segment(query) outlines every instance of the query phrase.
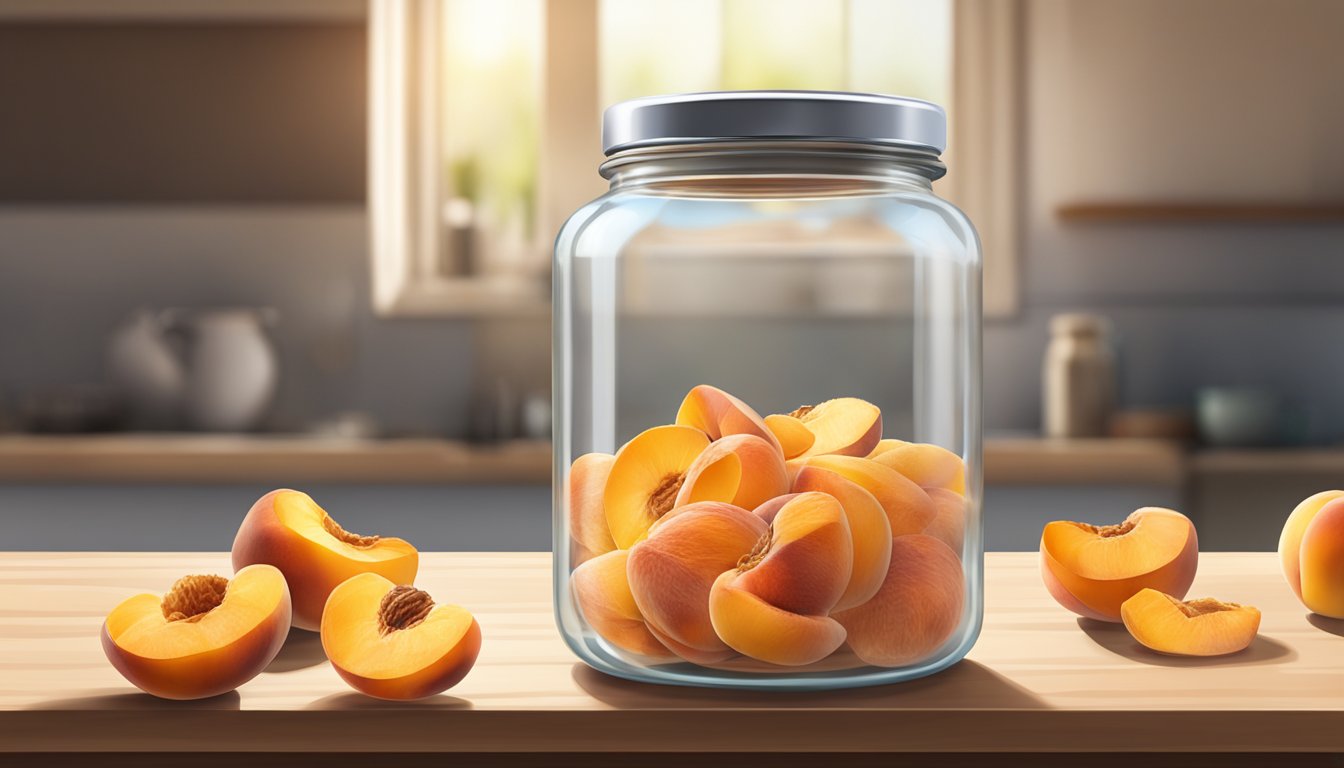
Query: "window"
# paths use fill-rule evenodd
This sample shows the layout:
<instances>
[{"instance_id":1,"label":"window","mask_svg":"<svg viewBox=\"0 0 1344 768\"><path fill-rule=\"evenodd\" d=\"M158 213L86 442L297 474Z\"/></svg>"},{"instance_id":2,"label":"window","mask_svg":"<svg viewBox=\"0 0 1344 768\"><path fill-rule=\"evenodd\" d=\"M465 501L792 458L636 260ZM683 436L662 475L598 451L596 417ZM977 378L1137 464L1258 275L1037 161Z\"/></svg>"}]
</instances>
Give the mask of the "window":
<instances>
[{"instance_id":1,"label":"window","mask_svg":"<svg viewBox=\"0 0 1344 768\"><path fill-rule=\"evenodd\" d=\"M550 0L373 0L371 7L370 207L373 232L375 304L389 314L468 314L545 311L551 238L565 215L598 193L600 107L640 95L723 89L777 88L876 91L926 98L949 106L955 143L960 109L995 128L966 134L980 145L964 156L981 162L960 172L979 183L983 174L1011 175L1011 168L989 162L1014 135L1006 100L982 96L971 102L953 91L954 73L977 84L991 75L1004 79L1004 45L1015 41L1016 2L989 0ZM1011 251L1016 214L995 212L992 223L1009 234L984 240ZM983 43L973 51L953 45L965 33ZM986 290L988 310L1013 306ZM968 195L976 207L990 199Z\"/></svg>"}]
</instances>

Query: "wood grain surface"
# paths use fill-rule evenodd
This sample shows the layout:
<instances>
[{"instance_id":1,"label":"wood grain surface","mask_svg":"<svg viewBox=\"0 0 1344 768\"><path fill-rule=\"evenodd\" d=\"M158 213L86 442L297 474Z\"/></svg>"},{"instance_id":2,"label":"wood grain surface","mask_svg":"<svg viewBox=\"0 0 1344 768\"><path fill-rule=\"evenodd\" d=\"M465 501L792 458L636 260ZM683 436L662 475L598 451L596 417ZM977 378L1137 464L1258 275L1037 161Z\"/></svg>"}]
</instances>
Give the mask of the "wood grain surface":
<instances>
[{"instance_id":1,"label":"wood grain surface","mask_svg":"<svg viewBox=\"0 0 1344 768\"><path fill-rule=\"evenodd\" d=\"M424 555L419 583L440 600L460 603L476 613L485 634L477 667L455 690L422 702L390 703L368 699L347 688L325 661L316 635L296 632L269 670L234 693L198 702L165 702L136 691L111 668L98 645L98 630L107 611L123 598L142 591L162 592L179 574L229 571L227 553L0 553L0 752L356 752L814 752L1344 752L1344 623L1308 615L1287 588L1272 553L1205 553L1193 593L1257 605L1264 613L1261 635L1246 653L1223 659L1182 659L1155 655L1137 646L1120 627L1081 621L1053 603L1040 583L1034 554L997 552L986 556L986 615L981 639L967 660L936 676L901 685L813 694L763 694L663 687L614 679L584 667L563 645L552 620L550 557L547 553L436 553Z\"/></svg>"}]
</instances>

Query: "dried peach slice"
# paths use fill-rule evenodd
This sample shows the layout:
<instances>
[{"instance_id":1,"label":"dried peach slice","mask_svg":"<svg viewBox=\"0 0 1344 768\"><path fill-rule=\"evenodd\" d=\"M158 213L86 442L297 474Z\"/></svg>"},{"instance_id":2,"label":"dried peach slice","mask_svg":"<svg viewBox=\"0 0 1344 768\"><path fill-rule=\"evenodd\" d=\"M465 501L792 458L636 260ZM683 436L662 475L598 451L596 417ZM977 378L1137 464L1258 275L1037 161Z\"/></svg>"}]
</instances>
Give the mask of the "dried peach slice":
<instances>
[{"instance_id":1,"label":"dried peach slice","mask_svg":"<svg viewBox=\"0 0 1344 768\"><path fill-rule=\"evenodd\" d=\"M320 631L323 648L336 672L355 689L372 697L394 700L415 699L435 695L457 684L472 669L481 648L481 629L472 614L457 605L435 604L428 593L409 585L397 585L376 573L363 573L346 580L333 591L325 607Z\"/></svg>"},{"instance_id":2,"label":"dried peach slice","mask_svg":"<svg viewBox=\"0 0 1344 768\"><path fill-rule=\"evenodd\" d=\"M573 462L566 478L566 498L572 549L571 568L616 548L609 529L603 499L605 486L615 459L613 455L601 453L590 453L581 456Z\"/></svg>"},{"instance_id":3,"label":"dried peach slice","mask_svg":"<svg viewBox=\"0 0 1344 768\"><path fill-rule=\"evenodd\" d=\"M646 539L635 544L630 550L627 565L627 575L632 596L650 631L667 647L689 661L710 663L731 657L733 653L714 631L709 614L709 593L719 575L735 567L745 554L749 554L770 527L761 518L742 508L719 502L701 502L681 507L654 526Z\"/></svg>"},{"instance_id":4,"label":"dried peach slice","mask_svg":"<svg viewBox=\"0 0 1344 768\"><path fill-rule=\"evenodd\" d=\"M603 495L603 504L610 534L617 548L628 549L645 537L650 526L672 508L692 463L711 443L702 430L686 426L668 425L651 428L639 434L619 450L610 468Z\"/></svg>"},{"instance_id":5,"label":"dried peach slice","mask_svg":"<svg viewBox=\"0 0 1344 768\"><path fill-rule=\"evenodd\" d=\"M806 464L831 471L860 486L873 495L885 510L893 536L922 532L937 515L937 508L927 492L898 472L873 460L850 456L826 455L807 458Z\"/></svg>"},{"instance_id":6,"label":"dried peach slice","mask_svg":"<svg viewBox=\"0 0 1344 768\"><path fill-rule=\"evenodd\" d=\"M754 435L767 441L776 448L780 448L777 439L757 412L740 399L718 388L708 385L697 385L691 389L682 402L676 418L676 424L692 427L700 430L714 441L728 435L739 434Z\"/></svg>"},{"instance_id":7,"label":"dried peach slice","mask_svg":"<svg viewBox=\"0 0 1344 768\"><path fill-rule=\"evenodd\" d=\"M789 490L789 479L782 456L775 446L754 435L738 434L726 436L712 443L700 454L686 471L684 479L673 506L703 501L721 501L750 509Z\"/></svg>"},{"instance_id":8,"label":"dried peach slice","mask_svg":"<svg viewBox=\"0 0 1344 768\"><path fill-rule=\"evenodd\" d=\"M849 646L860 659L873 666L892 667L913 664L929 657L951 637L961 621L964 602L964 575L960 559L941 541L921 533L896 537L893 541L889 569L881 588L873 598L864 604L832 615L845 628Z\"/></svg>"},{"instance_id":9,"label":"dried peach slice","mask_svg":"<svg viewBox=\"0 0 1344 768\"><path fill-rule=\"evenodd\" d=\"M840 625L828 617L850 582L852 563L852 540L844 510L833 496L814 492L799 494L783 506L750 552L743 554L736 567L721 574L711 586L708 609L714 630L729 647L752 658L779 665L796 666L814 663L834 652L846 637Z\"/></svg>"},{"instance_id":10,"label":"dried peach slice","mask_svg":"<svg viewBox=\"0 0 1344 768\"><path fill-rule=\"evenodd\" d=\"M1222 602L1211 598L1183 601L1154 589L1144 588L1123 603L1121 609L1122 622L1134 638L1144 646L1162 653L1191 656L1214 656L1234 653L1245 649L1255 640L1261 620L1260 611L1254 607Z\"/></svg>"},{"instance_id":11,"label":"dried peach slice","mask_svg":"<svg viewBox=\"0 0 1344 768\"><path fill-rule=\"evenodd\" d=\"M965 495L965 464L958 455L940 446L924 443L907 443L894 446L871 458L876 462L896 470L923 488L944 488L960 495Z\"/></svg>"},{"instance_id":12,"label":"dried peach slice","mask_svg":"<svg viewBox=\"0 0 1344 768\"><path fill-rule=\"evenodd\" d=\"M814 466L808 466L801 469L792 487L795 492L819 492L828 494L837 500L844 510L852 537L853 567L850 582L834 609L840 610L864 603L878 591L887 573L891 549L891 528L884 509L873 495L860 486L831 471Z\"/></svg>"},{"instance_id":13,"label":"dried peach slice","mask_svg":"<svg viewBox=\"0 0 1344 768\"><path fill-rule=\"evenodd\" d=\"M1062 606L1081 615L1105 621L1119 622L1122 603L1144 588L1150 588L1183 598L1193 581L1198 559L1198 546L1195 528L1188 518L1173 510L1149 507L1137 510L1119 524L1102 526L1066 521L1051 522L1045 526L1040 546L1042 575L1048 590Z\"/></svg>"},{"instance_id":14,"label":"dried peach slice","mask_svg":"<svg viewBox=\"0 0 1344 768\"><path fill-rule=\"evenodd\" d=\"M804 451L800 456L811 456L834 454L858 457L865 457L874 449L881 437L882 426L881 411L875 405L859 398L845 397L826 401L814 406L803 406L790 413L815 435L814 443Z\"/></svg>"},{"instance_id":15,"label":"dried peach slice","mask_svg":"<svg viewBox=\"0 0 1344 768\"><path fill-rule=\"evenodd\" d=\"M365 572L378 573L398 583L413 583L418 569L418 553L412 545L399 538L359 535L348 532L307 494L295 490L281 489L266 494L252 506L239 529L232 546L232 561L235 571L260 562L274 566L284 574L293 599L293 625L300 628L314 630L319 627L324 604L333 589L351 576Z\"/></svg>"},{"instance_id":16,"label":"dried peach slice","mask_svg":"<svg viewBox=\"0 0 1344 768\"><path fill-rule=\"evenodd\" d=\"M628 551L616 550L593 558L576 568L571 577L571 585L580 614L599 635L617 647L633 653L660 659L672 658L667 648L650 633L631 593L627 573Z\"/></svg>"},{"instance_id":17,"label":"dried peach slice","mask_svg":"<svg viewBox=\"0 0 1344 768\"><path fill-rule=\"evenodd\" d=\"M102 647L110 662L128 680L147 693L170 699L194 699L218 695L233 690L259 674L274 658L286 640L291 618L290 594L283 574L273 566L260 564L242 568L231 580L218 576L199 575L182 577L163 598L150 594L135 595L114 607L101 629Z\"/></svg>"},{"instance_id":18,"label":"dried peach slice","mask_svg":"<svg viewBox=\"0 0 1344 768\"><path fill-rule=\"evenodd\" d=\"M963 548L966 520L967 501L963 496L944 488L929 488L925 490L934 502L938 513L923 532L944 541L952 550L960 555Z\"/></svg>"}]
</instances>

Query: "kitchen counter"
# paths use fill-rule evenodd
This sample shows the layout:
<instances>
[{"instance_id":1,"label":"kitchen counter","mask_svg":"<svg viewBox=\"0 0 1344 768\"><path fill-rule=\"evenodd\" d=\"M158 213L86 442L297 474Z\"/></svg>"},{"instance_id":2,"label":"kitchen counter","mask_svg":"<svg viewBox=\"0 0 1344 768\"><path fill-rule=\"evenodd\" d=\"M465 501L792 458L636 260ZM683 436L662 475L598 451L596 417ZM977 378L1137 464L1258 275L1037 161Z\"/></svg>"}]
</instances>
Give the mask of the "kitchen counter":
<instances>
[{"instance_id":1,"label":"kitchen counter","mask_svg":"<svg viewBox=\"0 0 1344 768\"><path fill-rule=\"evenodd\" d=\"M370 751L475 753L469 764L555 764L556 754L525 763L519 753L582 753L589 765L685 765L687 757L630 756L645 751L697 752L696 764L741 763L741 753L918 753L917 764L937 764L935 753L1002 751L1038 754L1026 764L1077 765L1083 752L1089 765L1133 762L1132 752L1296 753L1271 759L1278 766L1322 752L1344 752L1344 622L1309 616L1287 589L1273 553L1205 553L1193 593L1257 605L1263 612L1262 634L1249 650L1227 659L1183 659L1142 650L1121 627L1079 620L1052 602L1040 582L1034 553L993 553L986 556L986 614L981 639L967 659L938 676L895 686L810 694L770 694L671 688L620 681L585 668L564 646L553 624L548 553L431 553L423 556L419 584L439 599L459 603L477 614L485 640L478 664L459 687L424 702L390 703L365 698L346 687L325 661L316 636L296 631L269 670L234 693L198 702L164 702L135 691L104 659L97 637L103 615L119 601L139 591L161 592L183 573L228 573L227 553L0 553L0 752L121 753L218 751L260 753L348 753ZM779 754L770 765L838 764L815 756ZM1242 765L1229 755L1217 765Z\"/></svg>"}]
</instances>

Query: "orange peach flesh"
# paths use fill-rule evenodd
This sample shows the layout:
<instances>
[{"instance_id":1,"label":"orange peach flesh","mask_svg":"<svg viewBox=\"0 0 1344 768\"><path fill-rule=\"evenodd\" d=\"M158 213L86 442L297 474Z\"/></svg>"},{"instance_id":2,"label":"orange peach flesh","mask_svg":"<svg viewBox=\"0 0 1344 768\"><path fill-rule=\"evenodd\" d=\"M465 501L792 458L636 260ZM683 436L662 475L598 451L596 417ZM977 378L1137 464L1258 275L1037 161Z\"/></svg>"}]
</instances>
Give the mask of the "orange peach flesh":
<instances>
[{"instance_id":1,"label":"orange peach flesh","mask_svg":"<svg viewBox=\"0 0 1344 768\"><path fill-rule=\"evenodd\" d=\"M651 428L642 432L619 450L611 466L603 494L603 504L609 531L616 548L628 549L645 537L650 527L673 507L686 475L696 458L709 447L710 441L703 431L687 426L670 425Z\"/></svg>"},{"instance_id":2,"label":"orange peach flesh","mask_svg":"<svg viewBox=\"0 0 1344 768\"><path fill-rule=\"evenodd\" d=\"M666 647L649 631L631 593L627 573L628 551L617 550L600 555L576 568L571 577L571 586L579 613L596 633L618 648L644 656L666 659L672 658Z\"/></svg>"},{"instance_id":3,"label":"orange peach flesh","mask_svg":"<svg viewBox=\"0 0 1344 768\"><path fill-rule=\"evenodd\" d=\"M833 497L822 493L801 493L782 507L751 551L741 557L736 567L717 576L709 595L709 611L714 630L729 647L754 659L780 665L797 666L813 663L833 653L844 640L844 630L828 616L850 581L852 562L852 540L843 508Z\"/></svg>"},{"instance_id":4,"label":"orange peach flesh","mask_svg":"<svg viewBox=\"0 0 1344 768\"><path fill-rule=\"evenodd\" d=\"M145 593L125 600L110 613L101 631L102 647L114 667L131 682L144 691L163 698L180 699L204 698L228 692L258 675L273 659L283 645L289 629L291 606L288 588L280 571L270 565L253 565L240 570L231 581L217 576L189 576L179 580L163 598Z\"/></svg>"},{"instance_id":5,"label":"orange peach flesh","mask_svg":"<svg viewBox=\"0 0 1344 768\"><path fill-rule=\"evenodd\" d=\"M880 409L868 402L858 398L844 397L826 401L814 406L803 406L789 414L798 420L815 435L815 441L800 455L804 457L831 454L859 457L865 457L875 448L881 438L882 424Z\"/></svg>"},{"instance_id":6,"label":"orange peach flesh","mask_svg":"<svg viewBox=\"0 0 1344 768\"><path fill-rule=\"evenodd\" d=\"M322 646L337 673L358 691L379 698L397 700L422 698L440 693L458 683L472 669L481 647L480 626L469 612L459 606L435 604L427 593L407 585L397 585L377 574L363 573L349 579L332 592L323 615L321 630Z\"/></svg>"},{"instance_id":7,"label":"orange peach flesh","mask_svg":"<svg viewBox=\"0 0 1344 768\"><path fill-rule=\"evenodd\" d=\"M726 436L712 443L699 454L686 472L673 506L677 507L700 501L720 501L751 509L789 490L789 479L782 456L776 447L755 436L738 434Z\"/></svg>"},{"instance_id":8,"label":"orange peach flesh","mask_svg":"<svg viewBox=\"0 0 1344 768\"><path fill-rule=\"evenodd\" d=\"M952 550L960 555L964 542L967 503L965 498L954 492L944 488L928 488L926 491L937 507L937 514L923 532L944 541Z\"/></svg>"},{"instance_id":9,"label":"orange peach flesh","mask_svg":"<svg viewBox=\"0 0 1344 768\"><path fill-rule=\"evenodd\" d=\"M233 545L232 560L235 570L257 563L272 564L284 574L293 599L293 625L303 629L317 629L320 625L323 607L332 590L350 577L365 572L377 573L397 583L413 583L418 569L418 554L413 546L399 538L357 535L345 530L307 494L282 488L268 493L255 503L241 525Z\"/></svg>"},{"instance_id":10,"label":"orange peach flesh","mask_svg":"<svg viewBox=\"0 0 1344 768\"><path fill-rule=\"evenodd\" d=\"M815 442L817 436L797 418L789 415L775 414L764 417L764 422L778 440L785 459L791 459L804 454Z\"/></svg>"},{"instance_id":11,"label":"orange peach flesh","mask_svg":"<svg viewBox=\"0 0 1344 768\"><path fill-rule=\"evenodd\" d=\"M1043 579L1049 591L1061 605L1081 615L1104 621L1119 622L1121 603L1146 587L1183 598L1193 580L1198 558L1197 535L1189 519L1177 512L1159 508L1143 508L1133 513L1122 524L1103 526L1064 521L1051 522L1044 527L1041 543L1041 562Z\"/></svg>"},{"instance_id":12,"label":"orange peach flesh","mask_svg":"<svg viewBox=\"0 0 1344 768\"><path fill-rule=\"evenodd\" d=\"M960 559L941 541L921 533L896 537L893 541L888 574L877 594L868 602L850 609L834 613L832 617L846 629L848 645L860 659L873 666L892 667L913 664L928 658L949 640L961 622L964 602L964 576Z\"/></svg>"},{"instance_id":13,"label":"orange peach flesh","mask_svg":"<svg viewBox=\"0 0 1344 768\"><path fill-rule=\"evenodd\" d=\"M1123 603L1121 613L1124 624L1133 637L1144 646L1161 653L1195 656L1213 656L1234 653L1245 649L1252 643L1258 631L1261 615L1257 608L1205 598L1185 602L1154 589L1144 589Z\"/></svg>"}]
</instances>

